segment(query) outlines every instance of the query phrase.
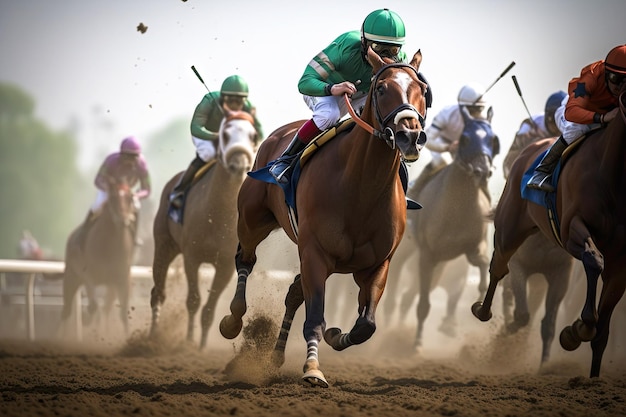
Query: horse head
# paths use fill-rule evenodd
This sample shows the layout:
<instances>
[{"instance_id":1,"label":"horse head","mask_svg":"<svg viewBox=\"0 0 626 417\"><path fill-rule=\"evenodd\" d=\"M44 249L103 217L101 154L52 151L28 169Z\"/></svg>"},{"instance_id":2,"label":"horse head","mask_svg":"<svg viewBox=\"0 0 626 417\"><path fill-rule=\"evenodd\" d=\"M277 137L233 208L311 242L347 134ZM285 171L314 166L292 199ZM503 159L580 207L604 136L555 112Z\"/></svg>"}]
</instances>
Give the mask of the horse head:
<instances>
[{"instance_id":1,"label":"horse head","mask_svg":"<svg viewBox=\"0 0 626 417\"><path fill-rule=\"evenodd\" d=\"M219 132L219 148L218 150L220 163L231 173L243 173L249 171L252 166L258 143L260 139L255 127L253 118L249 113L242 111L228 111L222 121Z\"/></svg>"},{"instance_id":2,"label":"horse head","mask_svg":"<svg viewBox=\"0 0 626 417\"><path fill-rule=\"evenodd\" d=\"M108 210L115 225L119 225L124 227L128 227L132 225L136 218L136 209L134 195L129 184L125 179L117 180L113 178L109 178L108 197L106 204Z\"/></svg>"},{"instance_id":3,"label":"horse head","mask_svg":"<svg viewBox=\"0 0 626 417\"><path fill-rule=\"evenodd\" d=\"M486 118L475 118L471 116L467 108L461 106L461 111L464 121L464 128L460 137L455 158L455 162L471 175L481 181L485 181L491 176L493 168L493 158L499 153L500 147L499 140L492 130L491 125L491 121L492 113L490 112Z\"/></svg>"},{"instance_id":4,"label":"horse head","mask_svg":"<svg viewBox=\"0 0 626 417\"><path fill-rule=\"evenodd\" d=\"M416 52L410 64L398 63L388 58L382 58L369 48L368 53L368 60L372 66L374 75L368 99L372 106L366 105L366 109L371 108L375 113L375 118L379 127L376 135L385 140L392 149L398 149L406 161L412 162L417 160L426 141L426 135L424 131L426 110L426 93L428 86L418 76L418 70L422 59L421 50ZM363 118L372 118L367 109L364 113Z\"/></svg>"}]
</instances>

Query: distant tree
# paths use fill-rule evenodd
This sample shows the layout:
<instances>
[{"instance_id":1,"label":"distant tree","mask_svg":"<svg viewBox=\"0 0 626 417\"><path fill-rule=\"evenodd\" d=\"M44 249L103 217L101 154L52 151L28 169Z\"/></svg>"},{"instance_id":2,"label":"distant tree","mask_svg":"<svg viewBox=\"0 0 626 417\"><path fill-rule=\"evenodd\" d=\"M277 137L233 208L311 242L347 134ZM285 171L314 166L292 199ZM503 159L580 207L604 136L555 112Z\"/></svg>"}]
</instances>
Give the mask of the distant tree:
<instances>
[{"instance_id":1,"label":"distant tree","mask_svg":"<svg viewBox=\"0 0 626 417\"><path fill-rule=\"evenodd\" d=\"M24 229L30 230L43 248L50 248L56 256L63 257L65 241L73 225L74 214L72 202L82 180L76 164L77 148L75 139L66 132L55 132L34 116L35 103L32 97L15 85L0 82L0 189L2 193L0 200L0 258L11 258L16 256L17 243Z\"/></svg>"}]
</instances>

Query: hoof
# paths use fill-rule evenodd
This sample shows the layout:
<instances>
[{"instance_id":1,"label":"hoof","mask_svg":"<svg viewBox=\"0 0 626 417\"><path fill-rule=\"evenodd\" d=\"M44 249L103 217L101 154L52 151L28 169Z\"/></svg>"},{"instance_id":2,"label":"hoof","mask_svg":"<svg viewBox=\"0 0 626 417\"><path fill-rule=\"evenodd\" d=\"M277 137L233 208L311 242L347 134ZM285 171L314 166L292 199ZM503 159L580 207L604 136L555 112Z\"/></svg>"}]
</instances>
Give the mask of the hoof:
<instances>
[{"instance_id":1,"label":"hoof","mask_svg":"<svg viewBox=\"0 0 626 417\"><path fill-rule=\"evenodd\" d=\"M574 335L582 341L586 342L591 340L595 337L596 331L595 327L585 324L580 318L573 323L572 327L572 331Z\"/></svg>"},{"instance_id":2,"label":"hoof","mask_svg":"<svg viewBox=\"0 0 626 417\"><path fill-rule=\"evenodd\" d=\"M336 338L340 336L342 332L341 329L337 328L328 328L324 333L324 339L327 344L331 346L333 346L334 342L335 342Z\"/></svg>"},{"instance_id":3,"label":"hoof","mask_svg":"<svg viewBox=\"0 0 626 417\"><path fill-rule=\"evenodd\" d=\"M492 314L490 310L485 311L483 307L483 303L479 301L477 302L476 302L472 305L471 310L475 317L484 322L488 321L492 318Z\"/></svg>"},{"instance_id":4,"label":"hoof","mask_svg":"<svg viewBox=\"0 0 626 417\"><path fill-rule=\"evenodd\" d=\"M227 339L233 339L238 336L242 329L243 325L242 319L236 320L233 315L226 315L221 321L219 326L220 334Z\"/></svg>"},{"instance_id":5,"label":"hoof","mask_svg":"<svg viewBox=\"0 0 626 417\"><path fill-rule=\"evenodd\" d=\"M567 351L573 351L577 349L581 344L581 340L575 336L573 331L572 326L566 326L561 332L559 338L560 343L562 348Z\"/></svg>"},{"instance_id":6,"label":"hoof","mask_svg":"<svg viewBox=\"0 0 626 417\"><path fill-rule=\"evenodd\" d=\"M316 369L307 372L303 375L302 380L312 386L317 387L328 388L329 386L328 382L326 381L322 372Z\"/></svg>"}]
</instances>

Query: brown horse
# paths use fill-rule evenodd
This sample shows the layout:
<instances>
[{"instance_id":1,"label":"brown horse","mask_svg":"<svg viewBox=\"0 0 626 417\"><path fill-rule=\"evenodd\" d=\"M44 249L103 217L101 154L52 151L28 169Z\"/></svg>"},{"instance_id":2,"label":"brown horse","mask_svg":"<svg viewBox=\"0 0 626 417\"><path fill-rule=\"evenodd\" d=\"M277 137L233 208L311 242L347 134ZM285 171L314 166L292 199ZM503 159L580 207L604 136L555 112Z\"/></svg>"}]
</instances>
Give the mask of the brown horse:
<instances>
[{"instance_id":1,"label":"brown horse","mask_svg":"<svg viewBox=\"0 0 626 417\"><path fill-rule=\"evenodd\" d=\"M161 308L166 298L165 284L169 267L176 256L182 253L188 288L186 304L188 313L187 340L193 341L194 320L201 303L198 278L199 267L204 263L213 264L215 271L208 298L201 312L201 334L200 349L206 346L208 332L214 318L215 308L221 294L233 277L235 270L233 263L237 245L236 226L237 213L236 208L237 195L246 174L251 168L259 138L252 118L247 112L227 112L220 127L217 163L193 184L186 197L182 224L169 217L169 196L182 173L175 175L164 187L153 227L154 244L153 273L154 286L151 292L152 323L151 335L157 331Z\"/></svg>"},{"instance_id":2,"label":"brown horse","mask_svg":"<svg viewBox=\"0 0 626 417\"><path fill-rule=\"evenodd\" d=\"M557 316L562 302L567 292L574 265L574 259L563 248L551 241L541 233L535 233L527 238L511 258L509 262L510 273L503 282L503 308L505 323L505 333L515 333L529 324L532 318L539 309L541 301L544 300L544 316L541 322L540 332L542 340L541 364L545 363L549 358L552 343L554 339ZM503 171L507 177L521 149L511 147L503 162ZM542 277L536 277L532 275L541 275Z\"/></svg>"},{"instance_id":3,"label":"brown horse","mask_svg":"<svg viewBox=\"0 0 626 417\"><path fill-rule=\"evenodd\" d=\"M359 125L348 131L342 131L333 140L326 142L303 167L296 193L297 225L292 226L283 191L280 187L247 177L239 194L238 248L236 258L238 281L236 292L230 306L232 314L224 317L220 325L222 336L231 339L238 335L243 325L242 318L247 308L245 297L246 281L256 262L256 248L274 230L281 227L298 246L301 276L297 276L289 291L283 325L274 353L275 364L279 366L284 362L284 348L293 316L301 303L305 303L304 337L308 345L303 380L313 385L328 386L319 366L317 347L322 338L337 351L369 340L375 330L375 312L386 283L389 263L404 233L407 205L399 173L402 158L415 162L426 139L423 128L426 106L425 97L427 85L417 76L422 52L415 53L410 64L394 63L390 60L383 60L370 49L367 56L373 67L373 81L360 119L356 116ZM358 297L358 319L349 334L337 328L327 329L324 317L325 281L333 273L346 274L351 273L360 290ZM281 154L302 122L295 122L278 129L261 145L254 168L262 168Z\"/></svg>"},{"instance_id":4,"label":"brown horse","mask_svg":"<svg viewBox=\"0 0 626 417\"><path fill-rule=\"evenodd\" d=\"M561 244L569 254L582 262L587 278L587 294L580 318L562 330L560 337L561 346L567 350L574 350L584 341L591 341L592 355L590 377L597 377L600 373L602 357L608 341L611 316L616 305L623 295L626 285L626 237L624 233L626 210L626 196L623 189L626 179L626 97L623 89L619 98L619 114L604 128L590 132L574 151L569 153L569 157L560 172L554 210L548 210L541 205L522 198L520 189L525 173L537 158L553 141L545 140L529 145L520 155L506 184L495 214L494 254L491 261L489 286L483 302L477 302L472 307L473 314L482 321L490 320L492 302L498 282L509 272L508 263L511 257L526 239L538 230L554 243ZM600 298L596 301L598 279L601 274L603 282ZM555 218L554 232L550 218Z\"/></svg>"},{"instance_id":5,"label":"brown horse","mask_svg":"<svg viewBox=\"0 0 626 417\"><path fill-rule=\"evenodd\" d=\"M81 245L84 223L70 234L66 245L65 264L63 287L63 301L62 319L64 323L71 313L74 298L79 288L84 284L89 303L88 310L90 321L98 309L95 289L99 286L107 286L107 295L105 301L105 310L108 316L116 296L120 303L120 316L126 332L128 334L128 321L130 286L130 273L134 251L136 212L133 193L126 181L117 182L109 177L108 197L99 216L94 220Z\"/></svg>"},{"instance_id":6,"label":"brown horse","mask_svg":"<svg viewBox=\"0 0 626 417\"><path fill-rule=\"evenodd\" d=\"M427 182L415 181L409 189L408 195L421 203L425 207L421 212L410 212L408 231L415 242L418 257L417 266L417 275L403 296L400 308L406 311L418 294L417 315L418 322L414 347L419 348L422 344L424 324L430 310L430 293L439 283L446 263L464 255L470 265L478 267L480 275L479 296L483 296L486 289L489 257L487 237L488 221L487 217L491 209L489 196L484 192L487 188L487 183L493 172L493 159L499 152L499 140L492 130L490 122L491 112L487 119L473 118L466 109L462 108L464 126L453 162L435 173ZM465 283L457 281L467 279L467 277L457 275L456 280L459 291L451 291L444 331L453 333L456 306Z\"/></svg>"}]
</instances>

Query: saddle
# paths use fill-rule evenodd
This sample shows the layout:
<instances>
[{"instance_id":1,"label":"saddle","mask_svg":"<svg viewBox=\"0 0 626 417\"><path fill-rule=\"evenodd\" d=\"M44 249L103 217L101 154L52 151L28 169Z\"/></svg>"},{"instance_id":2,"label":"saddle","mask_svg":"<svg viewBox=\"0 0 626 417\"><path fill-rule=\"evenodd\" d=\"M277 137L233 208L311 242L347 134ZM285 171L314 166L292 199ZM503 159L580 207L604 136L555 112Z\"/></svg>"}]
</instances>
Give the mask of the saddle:
<instances>
[{"instance_id":1,"label":"saddle","mask_svg":"<svg viewBox=\"0 0 626 417\"><path fill-rule=\"evenodd\" d=\"M198 170L195 175L188 189L184 192L181 207L179 208L173 207L170 203L168 206L168 216L174 221L182 225L183 219L183 215L186 203L186 198L189 192L193 187L216 163L216 159L211 159Z\"/></svg>"},{"instance_id":2,"label":"saddle","mask_svg":"<svg viewBox=\"0 0 626 417\"><path fill-rule=\"evenodd\" d=\"M527 183L533 175L535 168L539 165L544 155L550 150L547 149L539 155L523 175L520 186L520 189L522 198L542 206L546 208L553 235L562 247L563 245L560 238L560 222L556 208L556 191L561 169L569 158L574 154L585 139L592 133L602 128L602 126L589 131L575 140L565 149L550 178L550 183L554 188L555 192L548 192L527 187Z\"/></svg>"},{"instance_id":3,"label":"saddle","mask_svg":"<svg viewBox=\"0 0 626 417\"><path fill-rule=\"evenodd\" d=\"M287 184L281 184L277 183L269 171L275 160L270 161L266 166L255 171L249 172L248 175L255 179L280 186L283 190L285 195L285 201L288 207L290 216L290 220L294 231L297 237L297 216L296 203L295 199L297 186L302 168L315 153L319 149L325 144L342 132L350 130L356 126L356 122L351 117L338 122L337 124L321 133L312 140L298 155L299 163L294 164L290 182ZM405 195L408 188L408 170L403 160L399 172ZM407 205L407 209L421 209L422 205L406 197Z\"/></svg>"}]
</instances>

